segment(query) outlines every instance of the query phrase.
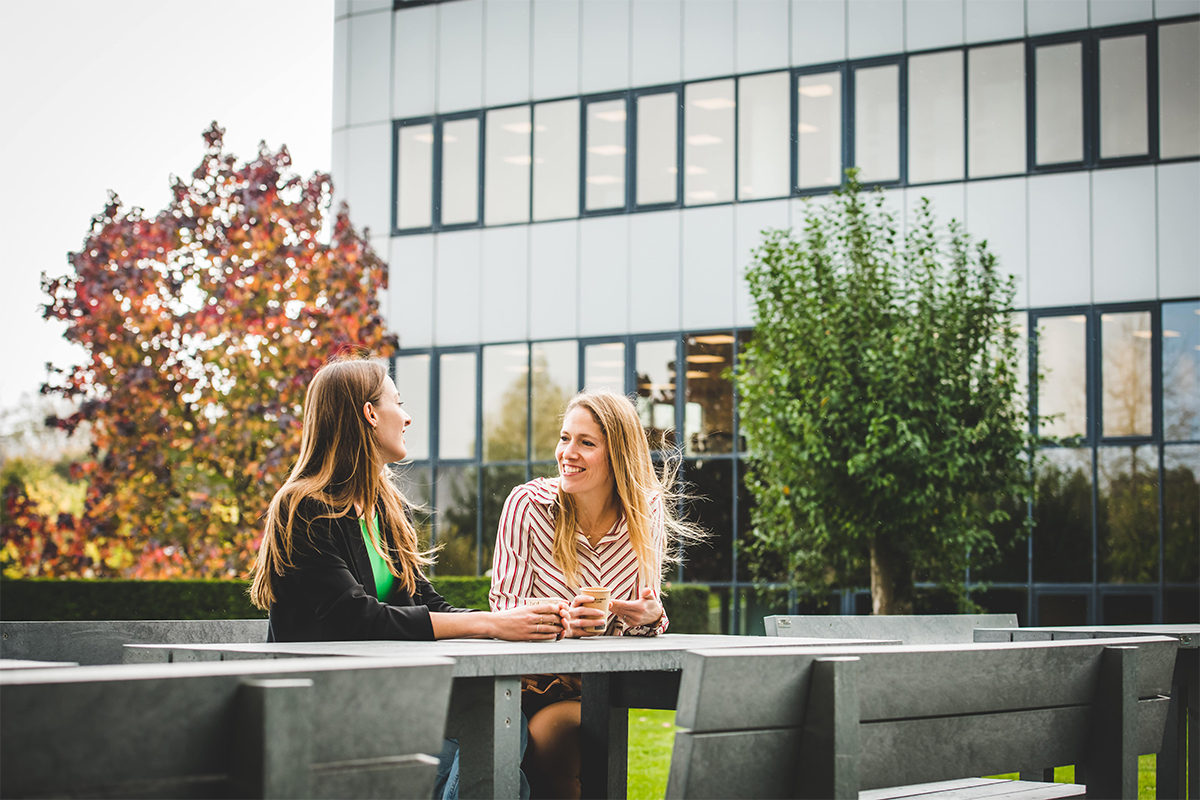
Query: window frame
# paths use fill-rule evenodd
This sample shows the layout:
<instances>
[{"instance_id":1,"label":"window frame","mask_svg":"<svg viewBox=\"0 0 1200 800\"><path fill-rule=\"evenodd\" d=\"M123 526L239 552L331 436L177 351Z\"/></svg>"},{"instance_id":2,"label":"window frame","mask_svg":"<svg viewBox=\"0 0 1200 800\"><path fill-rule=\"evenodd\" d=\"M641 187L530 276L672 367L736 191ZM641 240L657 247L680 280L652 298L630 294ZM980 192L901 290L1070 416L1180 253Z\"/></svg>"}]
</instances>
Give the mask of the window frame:
<instances>
[{"instance_id":1,"label":"window frame","mask_svg":"<svg viewBox=\"0 0 1200 800\"><path fill-rule=\"evenodd\" d=\"M683 200L683 179L684 113L683 100L684 82L633 89L629 92L628 110L629 128L627 135L628 174L626 183L629 190L628 205L632 212L654 211L681 208ZM639 155L637 135L638 100L643 96L674 93L676 97L676 157L675 161L676 177L675 200L671 202L639 204L637 198L637 171Z\"/></svg>"},{"instance_id":2,"label":"window frame","mask_svg":"<svg viewBox=\"0 0 1200 800\"><path fill-rule=\"evenodd\" d=\"M856 77L859 69L896 65L898 68L897 83L898 139L898 178L890 180L859 179L864 186L877 186L890 188L907 186L908 148L908 123L907 104L908 74L908 57L914 53L899 54L846 61L846 105L843 111L843 123L847 129L845 133L849 139L849 145L845 154L843 170L852 166L857 168L857 114L855 105L857 94Z\"/></svg>"},{"instance_id":3,"label":"window frame","mask_svg":"<svg viewBox=\"0 0 1200 800\"><path fill-rule=\"evenodd\" d=\"M579 158L579 219L583 218L628 213L631 207L631 188L633 181L631 177L634 165L632 155L631 137L634 132L631 125L633 115L630 110L631 94L629 90L579 96L580 125ZM625 137L623 203L618 206L600 209L587 209L587 187L588 165L587 161L588 125L588 107L594 103L607 102L624 99L625 105L624 135Z\"/></svg>"},{"instance_id":4,"label":"window frame","mask_svg":"<svg viewBox=\"0 0 1200 800\"><path fill-rule=\"evenodd\" d=\"M508 104L481 109L480 158L480 221L479 226L489 228L502 228L517 225L528 225L533 223L533 146L534 128L533 117L534 105L528 102ZM528 198L526 219L522 221L493 224L487 224L485 218L486 211L487 163L486 157L488 132L487 127L487 119L490 112L510 110L519 108L528 108L530 130L528 156L530 161L526 169L526 177L528 189Z\"/></svg>"},{"instance_id":5,"label":"window frame","mask_svg":"<svg viewBox=\"0 0 1200 800\"><path fill-rule=\"evenodd\" d=\"M484 201L485 196L484 131L486 109L473 110L437 116L434 132L435 160L434 181L434 231L456 231L483 227ZM461 121L474 118L477 123L477 150L475 162L477 194L476 201L476 218L474 222L447 224L442 224L444 169L443 133L445 123Z\"/></svg>"}]
</instances>

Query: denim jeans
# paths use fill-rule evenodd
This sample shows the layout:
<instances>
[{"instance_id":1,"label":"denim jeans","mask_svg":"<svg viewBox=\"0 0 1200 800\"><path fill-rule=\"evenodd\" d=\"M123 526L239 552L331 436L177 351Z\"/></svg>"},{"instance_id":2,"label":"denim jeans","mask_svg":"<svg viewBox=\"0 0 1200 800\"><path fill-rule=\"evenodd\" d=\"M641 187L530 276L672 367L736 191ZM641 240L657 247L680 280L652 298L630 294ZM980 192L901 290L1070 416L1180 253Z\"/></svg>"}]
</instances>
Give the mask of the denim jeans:
<instances>
[{"instance_id":1,"label":"denim jeans","mask_svg":"<svg viewBox=\"0 0 1200 800\"><path fill-rule=\"evenodd\" d=\"M433 800L459 800L459 747L457 739L445 739L441 752L433 796ZM520 743L519 762L524 758L528 741L527 720L523 712L520 716ZM530 788L526 776L519 769L519 800L529 800Z\"/></svg>"}]
</instances>

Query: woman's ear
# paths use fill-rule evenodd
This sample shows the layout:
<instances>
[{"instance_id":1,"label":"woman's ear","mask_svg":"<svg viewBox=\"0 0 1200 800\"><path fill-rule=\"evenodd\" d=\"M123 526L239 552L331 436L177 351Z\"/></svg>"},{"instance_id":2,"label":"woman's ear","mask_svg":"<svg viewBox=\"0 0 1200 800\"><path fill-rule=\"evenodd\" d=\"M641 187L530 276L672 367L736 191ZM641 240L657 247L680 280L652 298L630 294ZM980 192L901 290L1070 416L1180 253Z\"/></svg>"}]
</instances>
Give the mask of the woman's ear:
<instances>
[{"instance_id":1,"label":"woman's ear","mask_svg":"<svg viewBox=\"0 0 1200 800\"><path fill-rule=\"evenodd\" d=\"M372 403L368 401L364 403L363 410L363 415L372 428L376 427L378 423L378 418Z\"/></svg>"}]
</instances>

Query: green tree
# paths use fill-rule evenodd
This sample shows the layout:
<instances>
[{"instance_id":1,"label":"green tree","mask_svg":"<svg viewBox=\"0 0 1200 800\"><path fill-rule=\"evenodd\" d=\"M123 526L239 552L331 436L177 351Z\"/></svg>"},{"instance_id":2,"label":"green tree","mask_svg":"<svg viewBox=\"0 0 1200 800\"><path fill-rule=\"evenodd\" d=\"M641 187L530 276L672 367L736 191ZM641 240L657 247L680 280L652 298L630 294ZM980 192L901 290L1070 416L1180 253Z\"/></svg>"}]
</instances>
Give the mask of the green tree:
<instances>
[{"instance_id":1,"label":"green tree","mask_svg":"<svg viewBox=\"0 0 1200 800\"><path fill-rule=\"evenodd\" d=\"M84 364L54 374L42 391L69 399L78 410L53 422L68 432L89 424L93 446L73 474L87 478L88 490L78 528L98 550L89 568L97 575L140 577L228 577L245 571L261 537L260 518L291 467L299 447L301 407L310 378L332 353L354 346L388 357L396 344L380 315L377 296L386 285L387 267L350 223L345 207L330 218L331 182L320 172L305 180L291 173L289 152L260 146L257 158L243 164L222 150L223 131L215 123L204 135L206 151L189 179L174 179L170 204L155 215L123 209L116 195L93 221L80 250L70 255L71 271L58 278L43 277L46 317L66 323L66 337L86 349Z\"/></svg>"},{"instance_id":2,"label":"green tree","mask_svg":"<svg viewBox=\"0 0 1200 800\"><path fill-rule=\"evenodd\" d=\"M1018 331L1012 323L1014 282L1001 276L985 243L974 245L953 221L948 231L937 228L927 202L921 204L909 235L901 242L879 194L870 202L850 171L846 187L825 204L810 206L802 236L797 241L789 232L769 231L746 273L756 311L756 328L737 372L742 425L752 454L747 484L755 499L747 553L759 579L784 579L807 592L824 592L868 563L874 614L911 613L914 575L938 582L961 598L964 568L998 549L995 533L1010 518L1002 498L1028 495L1028 423L1018 379Z\"/></svg>"}]
</instances>

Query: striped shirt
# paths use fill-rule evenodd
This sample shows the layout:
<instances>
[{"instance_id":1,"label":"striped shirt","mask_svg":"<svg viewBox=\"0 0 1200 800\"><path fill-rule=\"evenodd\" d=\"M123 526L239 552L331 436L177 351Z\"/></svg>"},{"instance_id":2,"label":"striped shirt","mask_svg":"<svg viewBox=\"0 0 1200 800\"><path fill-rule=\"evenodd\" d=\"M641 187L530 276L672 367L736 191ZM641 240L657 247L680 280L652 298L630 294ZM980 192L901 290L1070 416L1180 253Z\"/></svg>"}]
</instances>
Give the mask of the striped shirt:
<instances>
[{"instance_id":1,"label":"striped shirt","mask_svg":"<svg viewBox=\"0 0 1200 800\"><path fill-rule=\"evenodd\" d=\"M506 501L498 528L489 598L493 611L517 607L528 597L560 598L570 602L577 593L578 586L571 585L553 557L555 508L557 504L558 478L539 478L513 489ZM648 585L660 599L658 576L653 574L649 584L639 575L638 560L629 538L626 519L623 513L615 526L593 547L582 532L576 531L579 586L604 586L610 589L612 599L636 601L642 588ZM627 627L615 618L609 621L607 634L652 636L665 632L669 623L665 612L656 625ZM661 553L665 548L662 498L656 494L650 500L654 547Z\"/></svg>"}]
</instances>

